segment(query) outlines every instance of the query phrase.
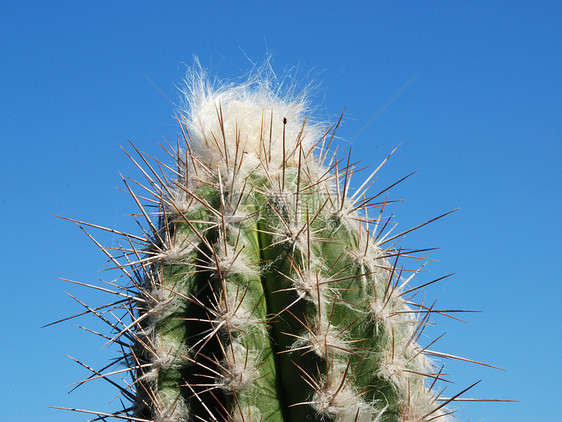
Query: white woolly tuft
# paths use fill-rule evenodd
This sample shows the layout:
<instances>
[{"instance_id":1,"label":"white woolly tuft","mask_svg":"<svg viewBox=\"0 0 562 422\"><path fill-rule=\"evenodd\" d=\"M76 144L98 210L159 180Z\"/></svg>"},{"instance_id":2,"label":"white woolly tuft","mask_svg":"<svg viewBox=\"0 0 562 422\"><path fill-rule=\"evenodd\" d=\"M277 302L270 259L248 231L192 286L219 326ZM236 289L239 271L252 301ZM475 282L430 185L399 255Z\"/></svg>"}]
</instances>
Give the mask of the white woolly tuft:
<instances>
[{"instance_id":1,"label":"white woolly tuft","mask_svg":"<svg viewBox=\"0 0 562 422\"><path fill-rule=\"evenodd\" d=\"M216 248L215 252L218 260L214 264L214 272L220 272L224 275L241 274L248 276L254 275L258 273L245 262L241 246L236 247L229 244L225 246L223 244L219 244Z\"/></svg>"},{"instance_id":2,"label":"white woolly tuft","mask_svg":"<svg viewBox=\"0 0 562 422\"><path fill-rule=\"evenodd\" d=\"M308 332L304 335L302 339L297 340L293 345L293 349L309 348L320 357L326 357L326 352L329 352L339 354L348 353L353 350L345 340L342 333L335 327L329 323L326 319L319 315L315 320L314 326L310 328Z\"/></svg>"},{"instance_id":3,"label":"white woolly tuft","mask_svg":"<svg viewBox=\"0 0 562 422\"><path fill-rule=\"evenodd\" d=\"M254 406L250 406L244 409L237 408L235 412L232 416L232 422L240 422L261 421L265 419L261 414L260 410Z\"/></svg>"},{"instance_id":4,"label":"white woolly tuft","mask_svg":"<svg viewBox=\"0 0 562 422\"><path fill-rule=\"evenodd\" d=\"M428 421L432 420L440 422L451 422L459 420L451 415L444 409L434 410L438 407L438 403L435 399L435 395L426 388L424 387L415 391L411 391L407 401L401 405L402 413L399 422L411 422Z\"/></svg>"},{"instance_id":5,"label":"white woolly tuft","mask_svg":"<svg viewBox=\"0 0 562 422\"><path fill-rule=\"evenodd\" d=\"M346 382L342 380L346 377L347 370L346 365L342 362L333 361L331 370L325 376L321 390L317 390L313 398L313 407L324 417L334 419L338 422L369 422L378 421L380 416L385 410L378 411L368 403L363 401L360 395Z\"/></svg>"},{"instance_id":6,"label":"white woolly tuft","mask_svg":"<svg viewBox=\"0 0 562 422\"><path fill-rule=\"evenodd\" d=\"M156 400L156 411L157 413L154 418L154 422L179 422L185 420L185 418L189 413L188 406L184 398L180 397L170 396L169 397L165 394L160 393L158 398Z\"/></svg>"},{"instance_id":7,"label":"white woolly tuft","mask_svg":"<svg viewBox=\"0 0 562 422\"><path fill-rule=\"evenodd\" d=\"M144 295L147 299L149 306L147 313L150 315L148 330L152 330L157 323L170 315L177 310L181 303L175 300L177 296L175 293L167 289L154 289L149 293Z\"/></svg>"},{"instance_id":8,"label":"white woolly tuft","mask_svg":"<svg viewBox=\"0 0 562 422\"><path fill-rule=\"evenodd\" d=\"M242 298L235 294L228 295L225 295L217 305L217 318L215 322L218 324L228 323L229 330L236 331L243 331L248 330L256 326L261 321L259 321L253 317L251 311L244 309L242 302Z\"/></svg>"},{"instance_id":9,"label":"white woolly tuft","mask_svg":"<svg viewBox=\"0 0 562 422\"><path fill-rule=\"evenodd\" d=\"M199 66L187 74L185 92L185 104L181 111L186 126L190 133L193 151L214 171L218 166L223 169L234 169L241 165L241 173L248 173L259 167L260 163L266 163L271 172L281 168L285 157L285 166L298 166L300 145L305 153L319 140L323 132L318 124L314 124L305 120L309 112L304 95L279 94L280 85L272 74L268 76L261 72L241 84L213 84Z\"/></svg>"},{"instance_id":10,"label":"white woolly tuft","mask_svg":"<svg viewBox=\"0 0 562 422\"><path fill-rule=\"evenodd\" d=\"M226 354L223 364L225 372L217 381L217 385L219 385L224 389L233 392L237 392L251 387L255 379L256 369L252 366L255 359L255 352L251 352L244 346L238 342L233 342L230 346Z\"/></svg>"}]
</instances>

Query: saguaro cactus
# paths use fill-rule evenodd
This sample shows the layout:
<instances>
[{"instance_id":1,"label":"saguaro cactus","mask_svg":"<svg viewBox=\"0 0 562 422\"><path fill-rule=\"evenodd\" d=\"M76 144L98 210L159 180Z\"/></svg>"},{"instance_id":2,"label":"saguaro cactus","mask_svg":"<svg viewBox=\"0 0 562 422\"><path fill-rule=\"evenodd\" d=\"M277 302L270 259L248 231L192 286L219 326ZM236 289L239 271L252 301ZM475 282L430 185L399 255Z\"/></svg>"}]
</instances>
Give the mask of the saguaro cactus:
<instances>
[{"instance_id":1,"label":"saguaro cactus","mask_svg":"<svg viewBox=\"0 0 562 422\"><path fill-rule=\"evenodd\" d=\"M442 372L429 361L428 355L445 356L417 344L432 312L439 312L430 304L424 304L419 287L409 287L410 273L403 272L402 260L414 251L397 249L395 243L402 235L389 233L384 215L387 189L369 194L379 167L352 193L350 180L355 166L348 157L341 161L329 150L338 124L328 128L307 118L306 101L301 97L283 97L259 77L244 84L214 87L204 76L194 75L189 85L187 107L178 119L183 140L169 150L176 162L172 167L141 155L133 160L147 179L133 190L130 182L123 181L146 221L141 236L117 232L123 239L117 253L100 245L130 283L103 290L119 297L107 307L87 309L110 326L114 332L106 338L122 347L125 369L93 370L92 378L103 378L118 386L113 376L128 373L133 380L118 387L131 406L114 414L84 411L106 417L137 421L343 421L448 421L447 401L434 390ZM113 310L118 306L126 310L124 319Z\"/></svg>"}]
</instances>

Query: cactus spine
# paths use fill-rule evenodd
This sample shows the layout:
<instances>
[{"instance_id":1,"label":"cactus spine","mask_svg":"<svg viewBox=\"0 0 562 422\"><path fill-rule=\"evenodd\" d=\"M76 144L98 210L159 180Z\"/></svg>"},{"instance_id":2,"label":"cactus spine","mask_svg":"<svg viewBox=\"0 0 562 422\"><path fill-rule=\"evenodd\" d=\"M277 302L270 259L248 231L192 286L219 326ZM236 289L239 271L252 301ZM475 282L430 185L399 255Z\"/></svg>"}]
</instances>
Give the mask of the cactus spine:
<instances>
[{"instance_id":1,"label":"cactus spine","mask_svg":"<svg viewBox=\"0 0 562 422\"><path fill-rule=\"evenodd\" d=\"M125 260L110 256L110 248L103 248L131 283L127 286L115 286L113 293L126 299L120 302L128 317L111 319L104 309L91 311L117 331L110 339L121 346L132 381L119 390L133 405L116 414L90 413L134 421L178 422L183 421L294 421L319 420L340 422L449 420L448 413L434 388L441 374L426 357L434 352L417 344L434 306L423 304L418 288L409 288L399 258L407 253L393 247L398 235L389 235L383 215L386 189L371 196L367 193L378 167L353 194L349 191L354 165L348 160L340 161L328 151L339 122L330 129L306 120L305 100L278 96L264 81L254 80L242 85L213 88L204 77L194 77L190 86L186 113L179 120L184 141L170 151L176 162L174 169L159 162L151 165L142 153L134 160L148 181L139 185L146 193L138 194L124 181L146 220L146 230L141 237L120 232L125 242L118 252ZM111 378L107 375L94 372L93 378ZM145 200L157 211L148 211Z\"/></svg>"}]
</instances>

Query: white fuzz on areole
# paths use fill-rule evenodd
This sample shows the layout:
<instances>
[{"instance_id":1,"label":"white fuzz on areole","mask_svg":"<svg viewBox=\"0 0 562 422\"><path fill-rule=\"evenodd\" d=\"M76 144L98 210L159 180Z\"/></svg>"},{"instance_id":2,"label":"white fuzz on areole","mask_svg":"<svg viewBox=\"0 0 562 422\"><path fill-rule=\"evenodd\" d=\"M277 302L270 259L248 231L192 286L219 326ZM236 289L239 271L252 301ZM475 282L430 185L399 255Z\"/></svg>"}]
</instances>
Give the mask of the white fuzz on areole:
<instances>
[{"instance_id":1,"label":"white fuzz on areole","mask_svg":"<svg viewBox=\"0 0 562 422\"><path fill-rule=\"evenodd\" d=\"M383 360L380 364L380 368L378 374L388 380L400 391L404 391L407 386L410 375L406 370L407 361L400 355L400 351L395 349L385 353Z\"/></svg>"},{"instance_id":2,"label":"white fuzz on areole","mask_svg":"<svg viewBox=\"0 0 562 422\"><path fill-rule=\"evenodd\" d=\"M237 408L232 416L231 422L254 422L252 421L260 422L265 420L260 411L257 407L253 406L249 406L242 409Z\"/></svg>"},{"instance_id":3,"label":"white fuzz on areole","mask_svg":"<svg viewBox=\"0 0 562 422\"><path fill-rule=\"evenodd\" d=\"M389 298L377 297L368 302L370 319L375 322L375 328L378 334L383 329L387 331L387 332L398 331L402 328L407 330L409 329L403 326L408 322L415 323L416 320L409 321L405 320L411 311L403 302L401 298L392 293L388 293ZM406 312L402 314L402 318L397 317L399 310L403 310Z\"/></svg>"},{"instance_id":4,"label":"white fuzz on areole","mask_svg":"<svg viewBox=\"0 0 562 422\"><path fill-rule=\"evenodd\" d=\"M306 228L306 222L302 222L294 219L291 221L284 221L276 226L278 227L271 227L273 233L272 240L273 244L284 244L289 246L294 251L306 251L308 247L308 242Z\"/></svg>"},{"instance_id":5,"label":"white fuzz on areole","mask_svg":"<svg viewBox=\"0 0 562 422\"><path fill-rule=\"evenodd\" d=\"M294 284L294 288L299 297L303 298L316 304L322 304L326 302L326 293L327 287L326 280L320 273L319 269L312 270L308 269L300 269L296 267L296 273L291 280Z\"/></svg>"},{"instance_id":6,"label":"white fuzz on areole","mask_svg":"<svg viewBox=\"0 0 562 422\"><path fill-rule=\"evenodd\" d=\"M180 303L175 301L177 295L168 289L154 289L145 294L148 300L149 306L146 313L150 316L149 323L154 324L176 311L180 305Z\"/></svg>"},{"instance_id":7,"label":"white fuzz on areole","mask_svg":"<svg viewBox=\"0 0 562 422\"><path fill-rule=\"evenodd\" d=\"M299 159L299 149L309 153L311 147L320 139L323 133L319 125L305 120L309 111L304 97L294 98L280 95L274 87L275 81L258 76L240 85L229 85L215 86L202 71L190 73L188 84L185 90L185 105L182 111L183 121L189 132L192 142L191 146L195 154L211 169L221 168L231 170L241 166L241 174L248 174L265 162L269 171L275 171L284 166L297 166Z\"/></svg>"},{"instance_id":8,"label":"white fuzz on areole","mask_svg":"<svg viewBox=\"0 0 562 422\"><path fill-rule=\"evenodd\" d=\"M256 358L256 351L251 351L241 344L236 341L229 345L226 354L223 364L224 370L222 376L217 380L217 384L226 390L233 392L237 392L250 388L256 377L256 370L253 365Z\"/></svg>"},{"instance_id":9,"label":"white fuzz on areole","mask_svg":"<svg viewBox=\"0 0 562 422\"><path fill-rule=\"evenodd\" d=\"M252 312L244 309L243 300L244 291L239 291L238 294L227 295L225 300L223 296L217 305L217 318L214 322L218 325L227 324L229 330L234 331L246 331L257 327L260 322L252 316Z\"/></svg>"},{"instance_id":10,"label":"white fuzz on areole","mask_svg":"<svg viewBox=\"0 0 562 422\"><path fill-rule=\"evenodd\" d=\"M173 340L169 337L165 338L154 333L151 340L151 344L155 346L149 355L153 358L151 362L157 370L161 369L162 367L177 368L183 365L183 356L186 355L188 350L184 343L179 340Z\"/></svg>"},{"instance_id":11,"label":"white fuzz on areole","mask_svg":"<svg viewBox=\"0 0 562 422\"><path fill-rule=\"evenodd\" d=\"M297 349L308 348L321 357L326 357L326 353L337 354L349 353L353 350L345 340L343 333L331 324L324 317L318 316L315 319L313 327L309 328L303 338L294 343L293 348Z\"/></svg>"},{"instance_id":12,"label":"white fuzz on areole","mask_svg":"<svg viewBox=\"0 0 562 422\"><path fill-rule=\"evenodd\" d=\"M184 241L183 244L174 244L168 249L158 255L158 258L162 259L165 263L171 263L181 261L183 257L190 256L196 247L188 241Z\"/></svg>"},{"instance_id":13,"label":"white fuzz on areole","mask_svg":"<svg viewBox=\"0 0 562 422\"><path fill-rule=\"evenodd\" d=\"M243 241L239 239L239 244L237 245L224 244L221 240L215 249L216 259L213 270L220 273L224 276L236 274L242 274L248 276L257 274L257 271L250 267L244 260Z\"/></svg>"},{"instance_id":14,"label":"white fuzz on areole","mask_svg":"<svg viewBox=\"0 0 562 422\"><path fill-rule=\"evenodd\" d=\"M239 230L240 224L249 218L250 214L243 208L245 207L240 207L235 210L231 210L229 206L232 201L226 203L227 206L223 213L223 217L225 226L227 231ZM235 198L235 201L238 201L238 198Z\"/></svg>"},{"instance_id":15,"label":"white fuzz on areole","mask_svg":"<svg viewBox=\"0 0 562 422\"><path fill-rule=\"evenodd\" d=\"M339 422L372 422L374 416L381 414L368 403L364 402L359 394L355 391L349 382L349 373L350 369L347 364L342 361L332 361L332 365L328 372L323 378L323 382L320 389L315 392L313 399L313 406L318 413L322 416L332 418Z\"/></svg>"},{"instance_id":16,"label":"white fuzz on areole","mask_svg":"<svg viewBox=\"0 0 562 422\"><path fill-rule=\"evenodd\" d=\"M425 356L417 345L413 344L408 344L406 350L400 350L395 347L383 357L378 375L392 382L401 397L401 401L400 408L403 409L404 415L409 415L404 421L410 422L424 420L419 417L438 406L434 405L435 398L434 394L430 393L426 386L426 380L431 380L436 376L434 367L430 359Z\"/></svg>"},{"instance_id":17,"label":"white fuzz on areole","mask_svg":"<svg viewBox=\"0 0 562 422\"><path fill-rule=\"evenodd\" d=\"M459 420L446 412L443 408L437 409L439 407L439 403L435 398L435 393L423 386L414 390L410 389L408 396L400 402L401 412L399 422L418 422L422 421L451 422Z\"/></svg>"},{"instance_id":18,"label":"white fuzz on areole","mask_svg":"<svg viewBox=\"0 0 562 422\"><path fill-rule=\"evenodd\" d=\"M159 392L155 400L155 414L153 418L154 422L180 422L189 420L189 414L190 414L188 406L184 398L175 394Z\"/></svg>"},{"instance_id":19,"label":"white fuzz on areole","mask_svg":"<svg viewBox=\"0 0 562 422\"><path fill-rule=\"evenodd\" d=\"M174 345L166 344L169 348L164 349L163 341L155 338L156 349L152 351L152 357L150 369L141 376L140 375L139 380L147 381L156 386L158 378L162 369L165 368L179 368L181 365L180 360L177 356L177 350L174 350Z\"/></svg>"},{"instance_id":20,"label":"white fuzz on areole","mask_svg":"<svg viewBox=\"0 0 562 422\"><path fill-rule=\"evenodd\" d=\"M173 216L184 215L194 211L202 206L199 202L195 201L192 196L185 192L185 189L182 189L176 186L171 186L169 190L169 196L166 201L166 209L168 214Z\"/></svg>"},{"instance_id":21,"label":"white fuzz on areole","mask_svg":"<svg viewBox=\"0 0 562 422\"><path fill-rule=\"evenodd\" d=\"M389 268L389 262L383 257L389 252L375 245L375 241L369 232L366 227L360 226L358 230L354 231L358 234L357 239L357 244L348 250L349 254L356 260L357 264L363 267L371 274L375 276L380 276L381 274L387 279L389 275L388 272L383 270L385 268ZM346 219L341 219L345 221Z\"/></svg>"}]
</instances>

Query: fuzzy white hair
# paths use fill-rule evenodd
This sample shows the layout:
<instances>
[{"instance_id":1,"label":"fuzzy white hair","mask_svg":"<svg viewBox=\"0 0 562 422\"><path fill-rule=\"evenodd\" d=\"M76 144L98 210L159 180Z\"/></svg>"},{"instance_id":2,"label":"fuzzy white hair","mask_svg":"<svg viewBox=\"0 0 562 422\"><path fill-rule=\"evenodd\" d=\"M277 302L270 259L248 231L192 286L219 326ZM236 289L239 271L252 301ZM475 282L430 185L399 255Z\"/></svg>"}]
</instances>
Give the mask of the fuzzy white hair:
<instances>
[{"instance_id":1,"label":"fuzzy white hair","mask_svg":"<svg viewBox=\"0 0 562 422\"><path fill-rule=\"evenodd\" d=\"M299 158L299 149L308 152L321 137L324 131L321 124L308 121L309 109L305 90L299 94L295 94L295 86L285 87L283 83L278 81L272 71L265 68L250 76L242 83L213 83L197 63L187 75L184 90L184 103L180 110L185 125L189 131L193 150L213 171L218 167L224 170L231 170L238 166L242 174L250 172L259 167L261 163L266 163L270 171L274 171L282 166L285 157L285 166L297 166Z\"/></svg>"}]
</instances>

